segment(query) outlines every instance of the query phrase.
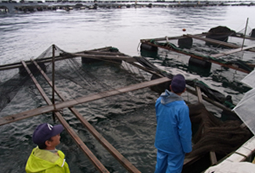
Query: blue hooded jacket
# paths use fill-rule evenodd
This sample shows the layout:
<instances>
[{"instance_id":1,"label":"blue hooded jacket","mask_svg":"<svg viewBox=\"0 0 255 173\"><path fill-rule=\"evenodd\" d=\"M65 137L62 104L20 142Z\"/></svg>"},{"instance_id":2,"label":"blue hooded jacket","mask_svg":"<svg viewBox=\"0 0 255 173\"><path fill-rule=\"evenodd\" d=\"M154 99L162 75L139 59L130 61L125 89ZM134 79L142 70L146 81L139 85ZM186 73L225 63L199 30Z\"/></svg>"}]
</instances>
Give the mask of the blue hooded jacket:
<instances>
[{"instance_id":1,"label":"blue hooded jacket","mask_svg":"<svg viewBox=\"0 0 255 173\"><path fill-rule=\"evenodd\" d=\"M189 116L189 108L181 97L176 94L169 91L165 90L157 100L155 106L156 109L157 125L155 141L155 147L159 150L167 153L179 155L180 154L188 153L192 151L192 135L191 124Z\"/></svg>"}]
</instances>

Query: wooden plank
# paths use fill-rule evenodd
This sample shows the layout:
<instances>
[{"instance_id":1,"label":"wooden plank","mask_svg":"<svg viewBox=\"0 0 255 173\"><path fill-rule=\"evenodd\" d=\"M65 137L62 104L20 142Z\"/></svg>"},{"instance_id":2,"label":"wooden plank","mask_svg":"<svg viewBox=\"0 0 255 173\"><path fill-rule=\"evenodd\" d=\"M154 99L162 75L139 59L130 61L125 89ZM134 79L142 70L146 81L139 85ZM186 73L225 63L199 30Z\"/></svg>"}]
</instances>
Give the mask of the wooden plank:
<instances>
[{"instance_id":1,"label":"wooden plank","mask_svg":"<svg viewBox=\"0 0 255 173\"><path fill-rule=\"evenodd\" d=\"M140 171L135 167L120 153L99 133L87 120L83 118L83 117L75 108L71 107L69 107L69 109L81 122L88 130L112 155L130 172L135 173L140 173ZM53 87L52 83L48 77L36 62L32 60L32 61L37 67L45 79L51 87ZM61 99L63 101L65 101L64 97L63 97L57 89L56 86L54 90Z\"/></svg>"},{"instance_id":2,"label":"wooden plank","mask_svg":"<svg viewBox=\"0 0 255 173\"><path fill-rule=\"evenodd\" d=\"M243 38L251 40L255 40L255 38L253 37L248 36L244 36L240 34L237 33L236 35L231 35L231 37L235 37L245 39Z\"/></svg>"},{"instance_id":3,"label":"wooden plank","mask_svg":"<svg viewBox=\"0 0 255 173\"><path fill-rule=\"evenodd\" d=\"M123 60L127 62L134 62L137 61L133 58L128 56L123 56L115 55L117 56L104 55L100 55L84 54L72 54L75 55L77 57L89 58L91 59L106 60Z\"/></svg>"},{"instance_id":4,"label":"wooden plank","mask_svg":"<svg viewBox=\"0 0 255 173\"><path fill-rule=\"evenodd\" d=\"M134 66L147 72L153 74L157 75L161 77L165 77L164 76L154 71L150 70L149 69L144 67L140 65L135 63L136 62L127 62L130 64Z\"/></svg>"},{"instance_id":5,"label":"wooden plank","mask_svg":"<svg viewBox=\"0 0 255 173\"><path fill-rule=\"evenodd\" d=\"M73 100L66 101L56 104L55 105L55 106L57 110L87 102L96 100L124 93L144 88L148 87L162 83L169 81L170 81L170 79L166 77L158 79L157 79L137 84L132 85L114 90L110 91L106 91L101 93L91 95L77 98ZM49 106L45 106L38 108L30 110L15 114L3 117L0 118L0 125L2 125L6 124L20 120L34 116L49 112L54 111L54 106L52 105L47 105Z\"/></svg>"},{"instance_id":6,"label":"wooden plank","mask_svg":"<svg viewBox=\"0 0 255 173\"><path fill-rule=\"evenodd\" d=\"M214 57L215 58L227 55L231 54L245 50L250 49L255 47L255 45L250 45L252 46L242 47L244 48L239 48L232 50L217 54L211 55L210 56L210 57Z\"/></svg>"},{"instance_id":7,"label":"wooden plank","mask_svg":"<svg viewBox=\"0 0 255 173\"><path fill-rule=\"evenodd\" d=\"M238 48L242 47L234 44L221 41L213 39L200 37L199 36L187 34L186 36L189 37L201 40L208 42L214 43L216 44L223 45L227 47L234 48ZM251 49L248 51L255 52L255 50Z\"/></svg>"},{"instance_id":8,"label":"wooden plank","mask_svg":"<svg viewBox=\"0 0 255 173\"><path fill-rule=\"evenodd\" d=\"M202 95L200 87L196 86L195 88L197 93L198 101L199 103L203 103Z\"/></svg>"},{"instance_id":9,"label":"wooden plank","mask_svg":"<svg viewBox=\"0 0 255 173\"><path fill-rule=\"evenodd\" d=\"M230 43L225 42L213 39L200 37L195 35L188 34L186 35L185 36L193 38L204 41L208 42L222 45L233 48L237 48L241 47Z\"/></svg>"},{"instance_id":10,"label":"wooden plank","mask_svg":"<svg viewBox=\"0 0 255 173\"><path fill-rule=\"evenodd\" d=\"M23 66L21 62L15 62L17 63L13 63L2 65L0 65L0 71L3 70L7 70L21 67ZM57 56L55 57L55 61L58 61L71 58L73 58L77 57L71 54L77 54L75 53L79 54L83 52L84 51L78 51L80 52L73 53L67 54L69 53L64 54L61 56ZM52 57L45 57L47 58L38 59L34 60L38 63L42 62L43 63L50 63L52 61ZM100 52L109 50L112 47L103 47L105 48L94 49L90 51L95 51ZM27 65L32 64L32 63L29 59L28 61L24 61ZM64 55L70 55L68 56L62 56ZM70 56L71 55L73 56Z\"/></svg>"},{"instance_id":11,"label":"wooden plank","mask_svg":"<svg viewBox=\"0 0 255 173\"><path fill-rule=\"evenodd\" d=\"M218 161L217 162L217 158L215 152L211 151L210 150L210 155L211 165L216 165Z\"/></svg>"},{"instance_id":12,"label":"wooden plank","mask_svg":"<svg viewBox=\"0 0 255 173\"><path fill-rule=\"evenodd\" d=\"M155 41L159 41L174 40L184 38L186 38L186 35L181 35L183 36L177 36L171 37L165 36L167 37L154 38L146 39L142 39L139 41L150 41L151 40ZM196 34L193 36L198 36L199 37L207 35L205 34Z\"/></svg>"},{"instance_id":13,"label":"wooden plank","mask_svg":"<svg viewBox=\"0 0 255 173\"><path fill-rule=\"evenodd\" d=\"M202 156L195 156L191 158L189 157L184 159L184 161L183 166L190 165L194 163L202 158Z\"/></svg>"},{"instance_id":14,"label":"wooden plank","mask_svg":"<svg viewBox=\"0 0 255 173\"><path fill-rule=\"evenodd\" d=\"M224 110L229 111L235 113L233 111L224 105L221 104L215 101L210 99L206 96L202 95L203 100L208 101L206 102L213 104L211 105L215 105L215 106ZM186 87L186 90L190 93L197 96L197 92L193 90L188 87Z\"/></svg>"},{"instance_id":15,"label":"wooden plank","mask_svg":"<svg viewBox=\"0 0 255 173\"><path fill-rule=\"evenodd\" d=\"M202 96L202 92L200 96L203 97L199 99L202 100L204 100L213 105L215 105L215 106L227 111L233 112L233 111L224 105L221 104L203 95ZM130 64L135 66L152 74L156 74L156 73L146 69L146 68L143 67L134 63L130 63ZM198 95L197 91L195 91L187 87L186 90L190 93L196 96L198 96ZM157 75L158 75L162 77L164 77L164 76L157 73ZM201 93L201 90L200 91Z\"/></svg>"},{"instance_id":16,"label":"wooden plank","mask_svg":"<svg viewBox=\"0 0 255 173\"><path fill-rule=\"evenodd\" d=\"M84 153L89 159L99 172L104 173L109 173L109 172L104 166L96 157L89 149L79 137L69 125L59 112L54 113L60 122L65 128L69 134L75 141L77 145L81 148Z\"/></svg>"},{"instance_id":17,"label":"wooden plank","mask_svg":"<svg viewBox=\"0 0 255 173\"><path fill-rule=\"evenodd\" d=\"M220 65L224 67L230 68L236 70L246 73L250 73L250 71L240 68L237 67L230 64L228 64L222 63L216 60L211 59L208 57L202 56L204 55L199 55L187 52L186 51L184 52L180 50L175 49L170 46L165 46L156 44L149 42L143 42L143 43L153 46L158 47L169 50L179 53L193 57L197 59L204 60Z\"/></svg>"},{"instance_id":18,"label":"wooden plank","mask_svg":"<svg viewBox=\"0 0 255 173\"><path fill-rule=\"evenodd\" d=\"M115 55L124 56L128 56L123 53L119 52L106 52L92 51L84 51L80 53L87 54L102 55L108 55L117 56Z\"/></svg>"},{"instance_id":19,"label":"wooden plank","mask_svg":"<svg viewBox=\"0 0 255 173\"><path fill-rule=\"evenodd\" d=\"M133 58L129 56L120 54L116 54L104 52L100 52L95 53L96 52L94 50L93 53L88 53L90 51L83 51L86 53L80 53L64 54L61 56L57 56L55 57L55 61L58 61L72 58L81 57L94 59L105 60L113 60L111 59L123 60L129 62L133 62L137 61ZM0 65L0 71L3 70L7 70L21 67L22 65L22 63L11 63L13 64ZM38 63L49 63L52 61L52 57L48 57L46 58L34 60ZM32 64L32 62L30 61L25 61L26 64Z\"/></svg>"},{"instance_id":20,"label":"wooden plank","mask_svg":"<svg viewBox=\"0 0 255 173\"><path fill-rule=\"evenodd\" d=\"M54 110L54 106L52 105L47 105L49 106L45 106L38 108L30 110L15 114L3 117L0 118L0 126L6 124L17 121L34 116L50 112ZM123 94L120 92L115 92L109 91L109 93L108 94L107 91L102 94L100 93L88 96L81 97L80 103L79 100L74 100L66 101L62 104L66 104L68 101L69 106L67 106L67 107L87 102L96 100L102 98L103 98L119 94ZM223 105L215 101L214 101L203 95L202 94L203 99L212 104L224 110L230 111L232 110ZM152 83L144 82L148 84L144 84L147 86L142 85L142 88L151 86L170 81L170 79L166 77L163 78L154 80L152 80L156 83ZM196 95L196 92L193 90L187 87L187 91L194 95ZM124 92L132 91L135 89L130 87L129 85L128 88L130 89ZM140 85L135 83L136 89L140 89L138 86ZM64 108L64 106L62 105L58 106L61 107L58 109Z\"/></svg>"},{"instance_id":21,"label":"wooden plank","mask_svg":"<svg viewBox=\"0 0 255 173\"><path fill-rule=\"evenodd\" d=\"M36 79L34 78L31 72L28 68L25 62L23 61L21 61L22 64L27 71L27 72L35 84L38 90L43 97L46 102L51 102L50 99L49 100L47 96L41 87L40 86Z\"/></svg>"},{"instance_id":22,"label":"wooden plank","mask_svg":"<svg viewBox=\"0 0 255 173\"><path fill-rule=\"evenodd\" d=\"M104 166L95 156L87 147L79 137L72 129L59 112L54 112L54 113L57 117L61 123L65 128L67 131L75 141L82 150L87 156L89 159L97 169L100 172L105 173L109 173L109 172ZM22 62L23 66L24 66L31 78L35 84L37 88L40 92L42 96L48 105L51 105L52 103L50 99L48 98L46 94L41 87L31 72L23 60Z\"/></svg>"}]
</instances>

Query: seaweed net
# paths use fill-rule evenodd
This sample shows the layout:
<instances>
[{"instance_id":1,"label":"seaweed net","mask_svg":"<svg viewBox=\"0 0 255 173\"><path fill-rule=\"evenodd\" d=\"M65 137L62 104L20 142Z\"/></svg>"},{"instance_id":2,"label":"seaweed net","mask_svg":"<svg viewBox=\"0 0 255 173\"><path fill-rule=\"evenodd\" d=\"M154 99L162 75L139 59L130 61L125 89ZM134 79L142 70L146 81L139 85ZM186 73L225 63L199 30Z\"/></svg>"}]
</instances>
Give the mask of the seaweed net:
<instances>
[{"instance_id":1,"label":"seaweed net","mask_svg":"<svg viewBox=\"0 0 255 173\"><path fill-rule=\"evenodd\" d=\"M223 121L219 119L206 110L203 104L197 104L193 105L189 105L190 113L190 118L192 123L194 135L192 139L194 144L192 152L187 157L201 156L206 154L210 152L214 152L220 156L224 156L234 151L250 138L252 134L247 127L242 127L242 122L238 119L233 120Z\"/></svg>"}]
</instances>

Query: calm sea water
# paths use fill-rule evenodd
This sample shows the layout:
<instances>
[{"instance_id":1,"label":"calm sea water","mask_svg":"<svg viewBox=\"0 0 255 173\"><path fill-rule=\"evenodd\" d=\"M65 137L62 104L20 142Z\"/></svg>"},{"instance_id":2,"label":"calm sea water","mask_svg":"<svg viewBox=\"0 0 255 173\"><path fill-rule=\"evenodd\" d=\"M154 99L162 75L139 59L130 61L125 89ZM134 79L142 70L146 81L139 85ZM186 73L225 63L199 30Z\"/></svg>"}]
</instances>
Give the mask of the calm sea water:
<instances>
[{"instance_id":1,"label":"calm sea water","mask_svg":"<svg viewBox=\"0 0 255 173\"><path fill-rule=\"evenodd\" d=\"M182 35L183 34L196 34L207 31L211 28L221 25L236 31L244 30L247 18L249 18L248 32L255 27L255 7L229 7L176 8L138 8L85 10L65 12L46 11L27 14L0 14L0 65L38 57L46 49L53 44L66 51L73 52L111 46L118 48L121 52L133 56L140 55L139 46L140 39ZM143 173L154 172L156 156L156 150L153 145L156 125L154 110L154 103L158 95L147 89L146 89L77 106L82 115L121 153ZM51 116L41 115L14 123L0 126L0 172L12 173L23 172L28 157L33 147L31 136L36 125L43 122L52 122ZM147 58L160 68L174 74L183 73L187 79L198 79L203 81L211 87L227 95L231 95L235 104L242 98L244 90L240 81L246 74L214 65L208 74L203 75L188 71L187 57L172 53L164 50L159 50L159 59ZM58 85L66 95L72 98L100 91L108 90L113 86L125 86L136 82L136 77L113 67L88 67L88 72L81 75L87 75L91 81L80 86L74 82L59 81ZM65 118L85 143L110 172L127 172L82 126L77 119L68 112L64 112ZM28 82L15 96L13 100L0 112L1 117L45 105L34 87L24 87L32 84ZM65 152L71 171L76 173L85 172L97 172L95 168L72 140L67 133L63 132L59 148ZM255 58L251 53L235 55L251 62ZM11 77L13 73L1 72L1 83ZM190 102L196 101L186 92L183 97ZM204 43L199 41L194 44L198 50L200 45L206 51ZM209 107L211 113L220 114L215 108ZM245 44L253 44L246 40ZM76 78L70 74L69 78ZM103 83L105 87L98 86ZM237 41L229 39L230 42ZM181 31L185 28L186 32Z\"/></svg>"}]
</instances>

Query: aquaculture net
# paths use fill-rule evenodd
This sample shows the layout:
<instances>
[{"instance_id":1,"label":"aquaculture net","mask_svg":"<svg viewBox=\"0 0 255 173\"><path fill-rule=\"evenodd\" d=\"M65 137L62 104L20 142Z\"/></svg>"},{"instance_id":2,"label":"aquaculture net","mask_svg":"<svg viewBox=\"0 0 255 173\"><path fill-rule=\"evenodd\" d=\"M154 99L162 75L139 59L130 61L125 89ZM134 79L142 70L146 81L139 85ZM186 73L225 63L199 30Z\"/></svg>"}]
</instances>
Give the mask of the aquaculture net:
<instances>
[{"instance_id":1,"label":"aquaculture net","mask_svg":"<svg viewBox=\"0 0 255 173\"><path fill-rule=\"evenodd\" d=\"M84 51L72 53L65 51L54 45L52 45L34 60L44 72L51 82L54 77L54 83L57 90L61 93L65 100L69 100L88 95L94 94L119 88L149 80L152 75L123 61L109 59L105 59L102 61L103 54L118 55L123 55L115 47L106 47L92 50L90 51L102 53L100 55L96 55L92 58L83 58L77 55L89 51ZM36 107L26 107L26 109L32 109L46 104L34 84L25 68L22 65L17 69L0 72L6 78L1 78L0 93L1 93L0 110L1 112L23 88L27 93L25 95L32 98L33 102L37 102ZM134 109L136 103L138 102L140 106L154 102L156 98L156 94L152 95L148 93L149 88L140 90L131 93L123 94L120 97L108 99L109 102L115 103L118 105L121 100L126 104L124 109ZM37 81L49 98L52 98L52 88L44 78L36 66L30 61L25 61L25 63L28 67ZM55 103L63 101L55 93ZM128 103L129 101L125 98L133 98L134 103ZM145 59L137 58L142 62L146 61ZM149 66L146 68L153 68L153 65ZM101 106L105 106L107 105L102 103ZM149 94L141 94L146 92ZM8 115L8 112L3 114ZM53 56L55 61L53 61Z\"/></svg>"},{"instance_id":2,"label":"aquaculture net","mask_svg":"<svg viewBox=\"0 0 255 173\"><path fill-rule=\"evenodd\" d=\"M229 120L223 121L219 119L206 110L203 104L196 104L192 105L189 105L190 113L190 118L192 123L193 131L193 137L192 139L194 144L193 147L193 151L187 157L201 156L206 154L210 152L215 152L220 158L234 151L250 138L252 134L247 127L243 126L241 121L234 115L229 113Z\"/></svg>"},{"instance_id":3,"label":"aquaculture net","mask_svg":"<svg viewBox=\"0 0 255 173\"><path fill-rule=\"evenodd\" d=\"M102 61L95 61L100 59L94 57L93 62L89 59L79 57L77 54L86 52L69 53L63 50L54 45L50 47L37 58L35 60L47 76L51 82L53 75L52 71L54 68L54 77L57 90L63 95L65 100L70 100L85 96L115 89L150 80L152 75L123 61L106 60ZM193 149L189 157L203 155L211 151L221 154L228 154L238 147L250 137L250 131L246 128L242 128L240 120L232 120L223 122L206 110L203 105L195 106L190 105L190 116L192 123L194 133L193 140L194 144ZM91 115L86 117L91 120L109 116L124 114L144 105L154 104L158 94L151 92L147 87L133 92L119 95L115 97L102 99L95 102L78 107L79 111L84 115ZM25 91L25 95L21 94L23 101L20 101L19 105L25 105L24 109L30 109L46 105L43 100L24 67L20 66L19 70L15 69L9 74L10 78L1 78L0 92L1 96L0 110L1 116L9 115L9 110L2 114L2 110L10 103L20 91ZM46 94L52 99L52 89L34 65L25 62ZM173 75L164 73L152 64L142 57L134 57L142 66L158 74L172 78ZM93 52L105 52L120 55L117 49L112 47L91 50ZM24 101L28 96L36 103L32 107L27 106L27 102ZM211 95L215 95L215 90L208 90ZM56 102L61 102L62 100L56 96ZM169 86L169 83L161 85L165 87ZM53 63L52 58L54 54L55 63ZM65 110L63 114L68 114ZM161 87L160 92L163 92Z\"/></svg>"}]
</instances>

